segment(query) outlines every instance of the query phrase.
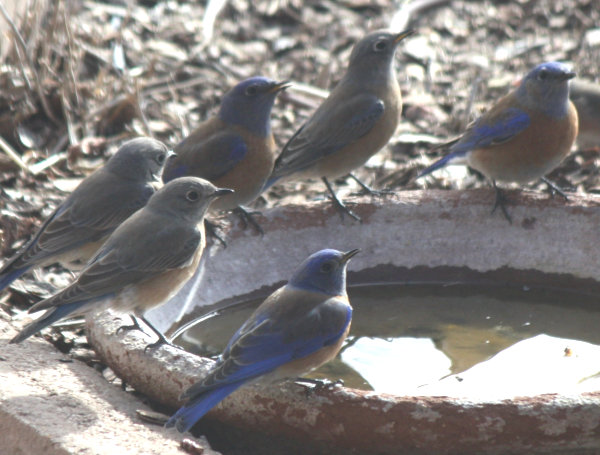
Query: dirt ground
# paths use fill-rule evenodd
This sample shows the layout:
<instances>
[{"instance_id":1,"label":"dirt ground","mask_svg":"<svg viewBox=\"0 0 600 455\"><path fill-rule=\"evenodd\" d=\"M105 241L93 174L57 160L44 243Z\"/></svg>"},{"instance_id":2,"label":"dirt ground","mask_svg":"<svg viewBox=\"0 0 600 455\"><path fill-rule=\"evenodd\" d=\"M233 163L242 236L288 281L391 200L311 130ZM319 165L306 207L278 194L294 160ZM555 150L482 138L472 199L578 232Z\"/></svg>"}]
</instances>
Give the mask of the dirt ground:
<instances>
[{"instance_id":1,"label":"dirt ground","mask_svg":"<svg viewBox=\"0 0 600 455\"><path fill-rule=\"evenodd\" d=\"M396 56L396 67L404 98L403 120L390 144L356 173L367 183L397 191L427 187L446 188L471 188L488 184L479 176L468 171L457 176L415 181L416 173L440 154L431 147L459 133L468 122L489 108L491 102L509 91L525 73L542 61L559 60L571 63L581 79L600 80L600 3L596 0L513 0L509 1L417 0L410 2L378 0L265 0L155 1L151 0L77 1L30 0L24 17L12 17L16 35L7 20L0 44L0 136L5 143L0 144L0 254L8 258L77 183L106 160L126 138L149 134L173 146L216 109L223 93L241 79L258 74L301 84L282 93L273 110L272 123L277 143L282 146L322 100L318 95L336 84L342 74L353 44L369 30L385 27L414 28L417 33L401 43ZM68 282L72 276L57 266L25 276L0 297L1 308L13 315ZM576 149L550 177L564 188L582 193L600 191L598 149ZM274 188L256 203L256 208L325 197L321 183L293 182ZM355 183L340 181L338 187L342 196L358 190Z\"/></svg>"}]
</instances>

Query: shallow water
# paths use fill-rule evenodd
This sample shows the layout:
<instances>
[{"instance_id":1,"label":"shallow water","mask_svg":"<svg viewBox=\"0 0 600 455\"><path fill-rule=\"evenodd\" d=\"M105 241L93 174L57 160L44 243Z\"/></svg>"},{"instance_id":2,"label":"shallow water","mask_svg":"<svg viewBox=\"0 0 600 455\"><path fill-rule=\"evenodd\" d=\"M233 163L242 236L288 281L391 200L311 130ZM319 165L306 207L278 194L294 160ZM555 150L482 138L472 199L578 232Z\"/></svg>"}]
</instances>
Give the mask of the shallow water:
<instances>
[{"instance_id":1,"label":"shallow water","mask_svg":"<svg viewBox=\"0 0 600 455\"><path fill-rule=\"evenodd\" d=\"M354 309L351 333L336 359L309 375L316 378L343 379L345 386L398 394L409 393L420 386L433 383L448 375L460 373L491 358L496 354L520 341L542 334L600 345L600 306L595 298L556 291L533 291L493 287L458 285L443 286L439 285L381 285L349 288L349 296ZM247 302L228 308L192 327L176 339L175 343L192 352L206 356L218 355L238 328L262 300Z\"/></svg>"}]
</instances>

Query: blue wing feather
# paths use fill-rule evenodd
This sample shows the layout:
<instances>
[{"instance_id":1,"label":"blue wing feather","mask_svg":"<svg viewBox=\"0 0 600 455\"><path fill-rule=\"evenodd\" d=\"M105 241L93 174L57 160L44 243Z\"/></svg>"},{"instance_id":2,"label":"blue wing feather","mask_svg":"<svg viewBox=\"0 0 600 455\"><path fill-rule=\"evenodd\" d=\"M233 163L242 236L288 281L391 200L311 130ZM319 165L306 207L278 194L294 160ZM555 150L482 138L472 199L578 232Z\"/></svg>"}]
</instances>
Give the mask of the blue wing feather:
<instances>
[{"instance_id":1,"label":"blue wing feather","mask_svg":"<svg viewBox=\"0 0 600 455\"><path fill-rule=\"evenodd\" d=\"M523 131L530 125L531 121L530 116L523 110L516 108L507 108L492 116L485 115L480 118L470 127L466 131L461 138L450 147L450 153L425 169L419 173L418 178L428 174L466 156L468 152L477 149L494 146L505 142L511 139Z\"/></svg>"}]
</instances>

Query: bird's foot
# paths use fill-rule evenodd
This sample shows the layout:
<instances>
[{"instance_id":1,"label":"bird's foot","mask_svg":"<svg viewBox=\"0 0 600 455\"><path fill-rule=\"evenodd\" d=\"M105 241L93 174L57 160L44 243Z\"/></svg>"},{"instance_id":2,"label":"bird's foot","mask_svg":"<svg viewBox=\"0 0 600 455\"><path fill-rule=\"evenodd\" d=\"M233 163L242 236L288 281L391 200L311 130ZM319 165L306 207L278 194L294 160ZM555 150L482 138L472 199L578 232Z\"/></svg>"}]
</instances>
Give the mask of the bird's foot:
<instances>
[{"instance_id":1,"label":"bird's foot","mask_svg":"<svg viewBox=\"0 0 600 455\"><path fill-rule=\"evenodd\" d=\"M293 381L297 384L305 388L305 392L307 396L309 396L318 391L323 390L332 390L338 387L342 387L344 385L344 381L342 379L338 379L334 381L328 379L304 378L297 378Z\"/></svg>"},{"instance_id":2,"label":"bird's foot","mask_svg":"<svg viewBox=\"0 0 600 455\"><path fill-rule=\"evenodd\" d=\"M343 221L344 215L347 215L359 222L362 222L362 219L341 201L337 197L331 197L331 200L334 206L339 213Z\"/></svg>"},{"instance_id":3,"label":"bird's foot","mask_svg":"<svg viewBox=\"0 0 600 455\"><path fill-rule=\"evenodd\" d=\"M249 211L242 206L238 206L234 211L240 218L243 224L243 228L247 229L249 225L252 225L255 230L261 235L264 235L264 231L260 225L255 219L255 215L260 215L261 213L257 211Z\"/></svg>"},{"instance_id":4,"label":"bird's foot","mask_svg":"<svg viewBox=\"0 0 600 455\"><path fill-rule=\"evenodd\" d=\"M361 195L365 194L376 197L383 197L396 194L393 190L387 189L376 190L371 187L360 180L350 172L349 176L358 183L362 191L358 193L352 193L354 194Z\"/></svg>"},{"instance_id":5,"label":"bird's foot","mask_svg":"<svg viewBox=\"0 0 600 455\"><path fill-rule=\"evenodd\" d=\"M338 211L343 220L344 215L348 215L360 222L362 222L362 219L345 205L337 196L334 191L330 183L326 177L322 177L322 180L326 186L328 191L330 195L330 198L334 206Z\"/></svg>"},{"instance_id":6,"label":"bird's foot","mask_svg":"<svg viewBox=\"0 0 600 455\"><path fill-rule=\"evenodd\" d=\"M552 198L554 198L555 194L558 194L563 197L565 201L569 200L567 196L559 186L545 177L542 177L541 180L546 184L548 188L548 192L549 192Z\"/></svg>"},{"instance_id":7,"label":"bird's foot","mask_svg":"<svg viewBox=\"0 0 600 455\"><path fill-rule=\"evenodd\" d=\"M115 333L118 335L122 332L128 332L134 330L138 330L144 333L145 333L143 329L140 325L138 319L132 316L131 317L133 324L129 325L123 325L118 328L117 329Z\"/></svg>"},{"instance_id":8,"label":"bird's foot","mask_svg":"<svg viewBox=\"0 0 600 455\"><path fill-rule=\"evenodd\" d=\"M155 342L148 344L144 349L144 353L146 353L150 350L154 350L164 345L166 345L174 348L177 349L183 350L184 349L180 346L176 345L169 341L165 336L161 334L160 337L157 333L157 335L159 339Z\"/></svg>"},{"instance_id":9,"label":"bird's foot","mask_svg":"<svg viewBox=\"0 0 600 455\"><path fill-rule=\"evenodd\" d=\"M221 231L221 227L218 223L205 219L204 222L206 231L210 236L214 238L226 248L227 244L222 235Z\"/></svg>"},{"instance_id":10,"label":"bird's foot","mask_svg":"<svg viewBox=\"0 0 600 455\"><path fill-rule=\"evenodd\" d=\"M501 189L496 186L495 181L493 185L495 190L495 201L494 206L491 212L493 214L499 206L504 216L511 225L512 223L512 219L507 211L506 206L507 199L504 193Z\"/></svg>"}]
</instances>

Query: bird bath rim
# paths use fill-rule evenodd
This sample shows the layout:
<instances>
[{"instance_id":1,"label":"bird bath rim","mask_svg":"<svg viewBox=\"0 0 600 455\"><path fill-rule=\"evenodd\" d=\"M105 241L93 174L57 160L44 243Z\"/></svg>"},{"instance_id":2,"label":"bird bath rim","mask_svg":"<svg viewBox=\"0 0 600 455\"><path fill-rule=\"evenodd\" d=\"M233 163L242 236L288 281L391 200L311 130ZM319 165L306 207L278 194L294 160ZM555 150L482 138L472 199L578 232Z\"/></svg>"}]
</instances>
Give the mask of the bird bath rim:
<instances>
[{"instance_id":1,"label":"bird bath rim","mask_svg":"<svg viewBox=\"0 0 600 455\"><path fill-rule=\"evenodd\" d=\"M267 210L258 219L266 233L264 237L240 228L230 216L232 226L227 233L227 249L214 245L206 250L204 268L174 300L150 315L154 321L184 318L189 301L202 305L223 304L254 291L263 295L284 281L308 254L326 247L346 250L359 247L362 251L349 266L349 283L404 282L467 282L471 280L543 287L550 279L555 287L593 294L600 292L600 272L593 260L599 253L594 229L600 224L600 197L572 195L570 202L549 199L546 195L529 192L507 192L514 224L510 225L499 214L489 215L494 194L488 189L464 191L406 191L385 199L355 198L352 209L364 219L362 225L350 219L342 220L327 201L302 205L282 206ZM504 400L478 400L441 397L402 397L341 387L316 391L308 397L299 385L287 384L266 389L256 387L242 388L204 417L230 425L283 436L345 450L352 449L367 453L479 453L544 452L600 447L600 415L600 391L569 396L550 394ZM160 403L176 408L178 395L200 376L212 361L166 347L145 355L142 348L152 340L136 332L114 337L114 330L128 320L110 313L88 324L90 340L104 361L128 383ZM194 299L185 297L192 291Z\"/></svg>"}]
</instances>

